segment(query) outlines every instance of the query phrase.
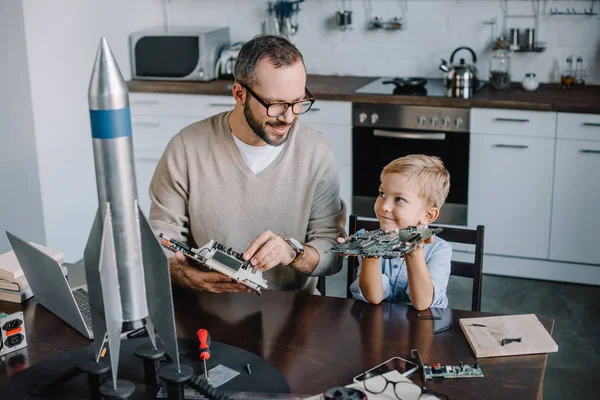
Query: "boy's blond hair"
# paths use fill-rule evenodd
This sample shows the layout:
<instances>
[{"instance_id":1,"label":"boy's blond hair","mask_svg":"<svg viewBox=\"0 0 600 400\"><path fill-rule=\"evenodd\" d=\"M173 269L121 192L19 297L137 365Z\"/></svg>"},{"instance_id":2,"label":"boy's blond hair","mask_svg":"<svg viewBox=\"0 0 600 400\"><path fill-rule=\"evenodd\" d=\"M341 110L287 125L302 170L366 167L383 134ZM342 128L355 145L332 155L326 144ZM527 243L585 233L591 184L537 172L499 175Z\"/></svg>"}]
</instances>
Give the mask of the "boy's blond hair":
<instances>
[{"instance_id":1,"label":"boy's blond hair","mask_svg":"<svg viewBox=\"0 0 600 400\"><path fill-rule=\"evenodd\" d=\"M409 180L416 179L416 183L418 188L418 196L425 199L428 207L435 207L439 209L444 203L449 192L450 184L450 176L439 157L430 156L418 154L398 158L385 166L381 174L381 180L386 174L395 173L400 174Z\"/></svg>"}]
</instances>

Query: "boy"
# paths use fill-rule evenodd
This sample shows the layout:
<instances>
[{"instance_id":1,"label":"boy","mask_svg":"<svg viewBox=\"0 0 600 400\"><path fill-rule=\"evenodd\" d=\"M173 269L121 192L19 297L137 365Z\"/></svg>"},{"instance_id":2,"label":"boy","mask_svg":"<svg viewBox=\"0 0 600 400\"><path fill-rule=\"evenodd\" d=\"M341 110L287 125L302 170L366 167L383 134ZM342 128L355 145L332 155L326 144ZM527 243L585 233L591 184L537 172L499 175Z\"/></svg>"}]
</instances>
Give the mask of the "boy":
<instances>
[{"instance_id":1,"label":"boy","mask_svg":"<svg viewBox=\"0 0 600 400\"><path fill-rule=\"evenodd\" d=\"M385 300L396 302L410 302L418 311L433 307L447 307L448 303L446 289L449 277L452 251L450 245L439 237L434 243L433 237L402 258L389 259L359 258L360 265L357 278L350 287L353 297L376 305ZM439 214L439 210L445 201L449 191L450 175L439 158L425 155L410 155L392 161L382 171L379 192L374 208L382 230L389 231L414 226L423 227L435 221Z\"/></svg>"}]
</instances>

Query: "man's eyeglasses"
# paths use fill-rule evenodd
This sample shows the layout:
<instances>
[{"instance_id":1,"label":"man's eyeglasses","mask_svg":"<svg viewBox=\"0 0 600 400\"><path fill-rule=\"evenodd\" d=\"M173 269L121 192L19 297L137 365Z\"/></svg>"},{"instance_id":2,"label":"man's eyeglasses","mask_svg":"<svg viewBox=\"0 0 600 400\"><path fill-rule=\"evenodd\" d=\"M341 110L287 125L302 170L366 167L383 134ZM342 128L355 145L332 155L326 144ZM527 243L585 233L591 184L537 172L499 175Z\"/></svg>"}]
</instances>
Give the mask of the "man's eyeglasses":
<instances>
[{"instance_id":1,"label":"man's eyeglasses","mask_svg":"<svg viewBox=\"0 0 600 400\"><path fill-rule=\"evenodd\" d=\"M402 400L416 400L420 399L421 395L426 393L434 395L441 399L450 400L447 395L422 387L410 381L392 381L386 378L385 376L372 373L365 373L363 382L364 388L367 392L374 394L380 394L384 392L391 383L394 393L397 399Z\"/></svg>"},{"instance_id":2,"label":"man's eyeglasses","mask_svg":"<svg viewBox=\"0 0 600 400\"><path fill-rule=\"evenodd\" d=\"M315 101L315 100L309 90L305 88L305 92L306 98L292 103L280 102L276 102L270 103L265 101L252 90L244 84L241 84L254 98L266 108L267 115L271 117L278 117L286 113L289 107L292 107L292 112L296 115L300 115L309 111Z\"/></svg>"}]
</instances>

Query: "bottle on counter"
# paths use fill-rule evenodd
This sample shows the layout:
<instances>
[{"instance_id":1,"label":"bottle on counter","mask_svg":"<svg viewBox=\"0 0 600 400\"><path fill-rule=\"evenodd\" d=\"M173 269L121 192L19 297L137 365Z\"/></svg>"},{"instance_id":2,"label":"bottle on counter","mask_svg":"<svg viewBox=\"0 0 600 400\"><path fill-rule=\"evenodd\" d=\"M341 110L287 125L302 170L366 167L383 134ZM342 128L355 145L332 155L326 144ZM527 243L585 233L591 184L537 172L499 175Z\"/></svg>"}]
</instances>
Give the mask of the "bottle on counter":
<instances>
[{"instance_id":1,"label":"bottle on counter","mask_svg":"<svg viewBox=\"0 0 600 400\"><path fill-rule=\"evenodd\" d=\"M494 54L490 61L490 71L489 84L493 89L502 90L510 88L511 83L510 68L510 52L509 45L501 35L494 45Z\"/></svg>"},{"instance_id":2,"label":"bottle on counter","mask_svg":"<svg viewBox=\"0 0 600 400\"><path fill-rule=\"evenodd\" d=\"M575 81L575 73L573 67L573 56L568 56L565 62L565 66L561 74L561 86L566 89L570 87Z\"/></svg>"},{"instance_id":3,"label":"bottle on counter","mask_svg":"<svg viewBox=\"0 0 600 400\"><path fill-rule=\"evenodd\" d=\"M527 91L535 91L539 86L539 82L536 77L535 73L526 73L524 78L522 82L522 87Z\"/></svg>"}]
</instances>

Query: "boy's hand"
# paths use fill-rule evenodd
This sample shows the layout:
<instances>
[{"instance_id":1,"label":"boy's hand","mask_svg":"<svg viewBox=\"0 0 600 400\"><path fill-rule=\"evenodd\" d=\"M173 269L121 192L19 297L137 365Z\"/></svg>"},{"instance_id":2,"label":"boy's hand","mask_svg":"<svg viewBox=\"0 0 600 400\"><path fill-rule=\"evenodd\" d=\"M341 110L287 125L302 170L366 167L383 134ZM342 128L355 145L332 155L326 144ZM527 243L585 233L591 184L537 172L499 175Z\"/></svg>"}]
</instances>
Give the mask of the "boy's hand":
<instances>
[{"instance_id":1,"label":"boy's hand","mask_svg":"<svg viewBox=\"0 0 600 400\"><path fill-rule=\"evenodd\" d=\"M347 238L338 237L337 239L337 243L342 244L346 242Z\"/></svg>"},{"instance_id":2,"label":"boy's hand","mask_svg":"<svg viewBox=\"0 0 600 400\"><path fill-rule=\"evenodd\" d=\"M204 272L192 265L192 261L186 258L182 251L176 251L175 256L169 259L169 265L172 279L179 285L200 291L205 291L214 293L233 292L252 292L249 288L244 285L232 282L232 279L218 272Z\"/></svg>"},{"instance_id":3,"label":"boy's hand","mask_svg":"<svg viewBox=\"0 0 600 400\"><path fill-rule=\"evenodd\" d=\"M435 238L436 237L432 235L431 237L426 240L422 242L418 245L418 248L423 248L426 244L430 244L434 242Z\"/></svg>"}]
</instances>

